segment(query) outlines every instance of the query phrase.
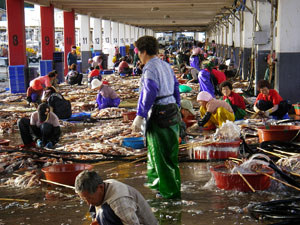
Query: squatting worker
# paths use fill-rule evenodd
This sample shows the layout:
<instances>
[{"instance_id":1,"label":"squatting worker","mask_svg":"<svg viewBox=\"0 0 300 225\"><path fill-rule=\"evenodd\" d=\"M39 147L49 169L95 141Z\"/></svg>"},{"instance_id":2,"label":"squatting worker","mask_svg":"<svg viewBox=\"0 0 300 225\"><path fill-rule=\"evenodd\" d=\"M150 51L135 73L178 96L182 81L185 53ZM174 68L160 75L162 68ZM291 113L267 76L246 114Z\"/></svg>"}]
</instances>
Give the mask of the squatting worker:
<instances>
[{"instance_id":1,"label":"squatting worker","mask_svg":"<svg viewBox=\"0 0 300 225\"><path fill-rule=\"evenodd\" d=\"M101 177L94 171L86 171L81 172L76 178L75 185L75 190L81 198L90 205L90 212L94 220L98 222L98 224L106 225L157 225L158 222L153 214L151 209L147 202L141 194L137 190L130 186L113 179L103 181Z\"/></svg>"},{"instance_id":2,"label":"squatting worker","mask_svg":"<svg viewBox=\"0 0 300 225\"><path fill-rule=\"evenodd\" d=\"M178 152L179 126L181 119L179 109L180 103L179 84L172 69L169 64L159 59L156 55L158 52L158 42L154 37L148 36L143 36L137 40L136 45L138 49L138 54L141 61L144 66L140 86L140 94L137 109L137 116L134 121L132 127L134 131L141 131L144 120L147 119L146 132L148 152L148 157L147 174L148 178L147 185L151 188L159 191L157 197L170 198L176 198L180 197L180 187L181 183L178 162ZM152 113L148 116L149 110Z\"/></svg>"}]
</instances>

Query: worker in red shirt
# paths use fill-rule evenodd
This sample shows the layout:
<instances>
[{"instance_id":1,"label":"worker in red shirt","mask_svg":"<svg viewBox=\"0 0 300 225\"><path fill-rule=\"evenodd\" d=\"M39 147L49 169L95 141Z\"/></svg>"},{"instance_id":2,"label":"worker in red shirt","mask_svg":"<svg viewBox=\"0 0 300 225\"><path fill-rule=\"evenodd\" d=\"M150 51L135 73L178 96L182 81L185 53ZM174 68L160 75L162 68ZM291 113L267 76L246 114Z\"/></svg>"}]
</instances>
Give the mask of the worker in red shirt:
<instances>
[{"instance_id":1,"label":"worker in red shirt","mask_svg":"<svg viewBox=\"0 0 300 225\"><path fill-rule=\"evenodd\" d=\"M88 86L90 86L93 79L97 79L101 81L102 79L100 67L98 64L88 75Z\"/></svg>"},{"instance_id":2,"label":"worker in red shirt","mask_svg":"<svg viewBox=\"0 0 300 225\"><path fill-rule=\"evenodd\" d=\"M260 80L258 83L258 89L260 93L257 97L255 102L254 107L255 112L262 112L266 117L273 116L277 117L277 119L280 119L287 114L291 106L286 100L283 100L276 90L272 89L270 89L270 83L266 80Z\"/></svg>"},{"instance_id":3,"label":"worker in red shirt","mask_svg":"<svg viewBox=\"0 0 300 225\"><path fill-rule=\"evenodd\" d=\"M243 97L231 90L233 89L232 85L229 81L225 81L220 84L220 89L223 95L222 99L226 101L232 108L234 112L235 118L235 120L239 120L243 119L246 114L245 107L246 109L245 103Z\"/></svg>"},{"instance_id":4,"label":"worker in red shirt","mask_svg":"<svg viewBox=\"0 0 300 225\"><path fill-rule=\"evenodd\" d=\"M218 84L220 84L225 81L226 81L226 77L224 72L226 69L227 68L226 65L222 64L219 66L219 70L213 69L212 70L212 74L214 75L218 82Z\"/></svg>"}]
</instances>

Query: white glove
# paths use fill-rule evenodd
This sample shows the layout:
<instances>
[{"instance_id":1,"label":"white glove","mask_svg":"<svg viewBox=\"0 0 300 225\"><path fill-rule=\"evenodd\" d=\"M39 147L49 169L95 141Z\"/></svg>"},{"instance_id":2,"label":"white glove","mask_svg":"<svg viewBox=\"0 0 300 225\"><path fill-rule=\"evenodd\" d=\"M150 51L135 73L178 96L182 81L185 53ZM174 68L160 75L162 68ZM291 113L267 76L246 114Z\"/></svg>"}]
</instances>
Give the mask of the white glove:
<instances>
[{"instance_id":1,"label":"white glove","mask_svg":"<svg viewBox=\"0 0 300 225\"><path fill-rule=\"evenodd\" d=\"M267 118L268 117L270 116L270 112L266 111L265 110L264 114Z\"/></svg>"},{"instance_id":2,"label":"white glove","mask_svg":"<svg viewBox=\"0 0 300 225\"><path fill-rule=\"evenodd\" d=\"M142 130L142 125L144 122L144 118L140 116L136 116L131 127L134 132L141 132Z\"/></svg>"}]
</instances>

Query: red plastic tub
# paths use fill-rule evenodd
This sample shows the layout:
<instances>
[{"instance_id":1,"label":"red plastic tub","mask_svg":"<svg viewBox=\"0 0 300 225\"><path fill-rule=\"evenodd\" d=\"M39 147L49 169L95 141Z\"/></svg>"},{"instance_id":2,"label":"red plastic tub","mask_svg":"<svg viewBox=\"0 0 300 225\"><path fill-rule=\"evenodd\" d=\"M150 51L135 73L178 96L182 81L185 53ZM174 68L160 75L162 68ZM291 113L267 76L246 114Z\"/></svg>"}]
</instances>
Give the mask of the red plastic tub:
<instances>
[{"instance_id":1,"label":"red plastic tub","mask_svg":"<svg viewBox=\"0 0 300 225\"><path fill-rule=\"evenodd\" d=\"M7 146L9 145L10 141L9 139L0 139L0 145Z\"/></svg>"},{"instance_id":2,"label":"red plastic tub","mask_svg":"<svg viewBox=\"0 0 300 225\"><path fill-rule=\"evenodd\" d=\"M126 122L131 121L135 119L137 111L136 113L136 111L132 111L130 112L124 113L122 114L123 118L123 121Z\"/></svg>"},{"instance_id":3,"label":"red plastic tub","mask_svg":"<svg viewBox=\"0 0 300 225\"><path fill-rule=\"evenodd\" d=\"M225 190L235 190L245 192L250 192L252 191L246 183L239 174L235 173L233 174L226 172L229 170L224 166L226 165L218 165L216 166L210 168L210 169L215 179L216 185L219 188ZM243 175L250 185L256 190L264 190L270 187L270 179L268 176L261 174L256 173L250 174L244 174ZM271 175L275 172L273 170L267 167L264 167L263 172Z\"/></svg>"},{"instance_id":4,"label":"red plastic tub","mask_svg":"<svg viewBox=\"0 0 300 225\"><path fill-rule=\"evenodd\" d=\"M288 125L276 125L272 126L266 126L258 127L259 142L270 141L289 141L293 139L296 135L299 130L300 130L300 126ZM299 140L300 140L300 138L296 139Z\"/></svg>"},{"instance_id":5,"label":"red plastic tub","mask_svg":"<svg viewBox=\"0 0 300 225\"><path fill-rule=\"evenodd\" d=\"M186 84L188 80L186 79L178 79L178 82L181 84Z\"/></svg>"},{"instance_id":6,"label":"red plastic tub","mask_svg":"<svg viewBox=\"0 0 300 225\"><path fill-rule=\"evenodd\" d=\"M232 142L218 142L210 144L194 147L193 152L193 159L203 159L207 160L212 159L227 159L230 157L238 157L239 151L240 141L236 141Z\"/></svg>"},{"instance_id":7,"label":"red plastic tub","mask_svg":"<svg viewBox=\"0 0 300 225\"><path fill-rule=\"evenodd\" d=\"M45 174L45 176L47 180L57 182L63 184L74 186L76 177L78 174L84 170L90 170L94 167L93 166L88 164L57 164L59 165L55 165L43 168L42 170Z\"/></svg>"}]
</instances>

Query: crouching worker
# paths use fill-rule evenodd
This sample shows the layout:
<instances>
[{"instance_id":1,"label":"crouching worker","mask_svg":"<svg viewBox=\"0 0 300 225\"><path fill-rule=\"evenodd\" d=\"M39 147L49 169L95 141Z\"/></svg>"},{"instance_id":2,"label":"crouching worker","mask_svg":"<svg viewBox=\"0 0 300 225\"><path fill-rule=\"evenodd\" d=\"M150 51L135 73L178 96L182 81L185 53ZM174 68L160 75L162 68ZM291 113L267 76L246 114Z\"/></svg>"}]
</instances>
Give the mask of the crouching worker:
<instances>
[{"instance_id":1,"label":"crouching worker","mask_svg":"<svg viewBox=\"0 0 300 225\"><path fill-rule=\"evenodd\" d=\"M71 117L72 113L71 105L70 101L66 100L54 87L50 87L46 88L43 94L42 99L43 102L47 102L50 107L51 107L52 111L56 114L59 119L66 119Z\"/></svg>"},{"instance_id":2,"label":"crouching worker","mask_svg":"<svg viewBox=\"0 0 300 225\"><path fill-rule=\"evenodd\" d=\"M45 103L39 104L39 106L37 111L32 114L30 119L26 118L22 118L18 121L18 125L24 145L20 147L35 147L35 146L39 147L54 148L54 146L59 140L61 133L58 117L54 113L50 111L50 107Z\"/></svg>"},{"instance_id":3,"label":"crouching worker","mask_svg":"<svg viewBox=\"0 0 300 225\"><path fill-rule=\"evenodd\" d=\"M272 89L270 89L270 84L268 81L264 80L260 80L258 83L258 89L260 93L257 97L255 102L254 107L255 112L258 112L262 114L267 117L272 116L276 116L278 120L279 119L280 119L287 114L291 106L286 100L283 100L276 90Z\"/></svg>"},{"instance_id":4,"label":"crouching worker","mask_svg":"<svg viewBox=\"0 0 300 225\"><path fill-rule=\"evenodd\" d=\"M98 224L123 225L127 224L136 225L140 224L147 225L157 225L158 221L153 214L149 205L140 192L130 186L113 179L103 181L101 177L94 171L83 171L76 177L75 186L75 190L82 200L83 200L90 205L90 212L94 220L93 225L96 220Z\"/></svg>"},{"instance_id":5,"label":"crouching worker","mask_svg":"<svg viewBox=\"0 0 300 225\"><path fill-rule=\"evenodd\" d=\"M68 73L66 77L66 82L71 85L76 85L74 84L83 85L81 84L82 82L83 76L80 72L79 74L77 70L77 65L73 63L70 67L70 71Z\"/></svg>"},{"instance_id":6,"label":"crouching worker","mask_svg":"<svg viewBox=\"0 0 300 225\"><path fill-rule=\"evenodd\" d=\"M202 118L202 119L198 121L198 125L201 127L211 127L216 126L221 127L223 123L224 123L228 120L230 121L234 121L235 119L233 111L231 107L227 102L220 100L214 99L211 94L205 91L201 91L198 95L197 98L197 102L199 102L201 106L200 107L200 114Z\"/></svg>"},{"instance_id":7,"label":"crouching worker","mask_svg":"<svg viewBox=\"0 0 300 225\"><path fill-rule=\"evenodd\" d=\"M239 120L244 119L244 118L246 114L245 107L246 109L245 103L243 97L236 93L232 91L232 84L228 81L224 81L226 82L222 82L220 86L220 89L223 95L224 95L222 99L226 101L232 108L234 112L235 118L235 120Z\"/></svg>"},{"instance_id":8,"label":"crouching worker","mask_svg":"<svg viewBox=\"0 0 300 225\"><path fill-rule=\"evenodd\" d=\"M97 79L94 79L91 83L91 88L97 90L98 90L98 94L96 100L97 105L99 110L110 107L118 107L120 103L120 99L116 93L112 88L107 85L103 84L104 83Z\"/></svg>"},{"instance_id":9,"label":"crouching worker","mask_svg":"<svg viewBox=\"0 0 300 225\"><path fill-rule=\"evenodd\" d=\"M30 86L27 90L27 101L30 105L30 103L35 103L40 104L41 100L41 97L43 93L43 87L41 82L39 81L41 80L36 79L35 81L34 79Z\"/></svg>"}]
</instances>

